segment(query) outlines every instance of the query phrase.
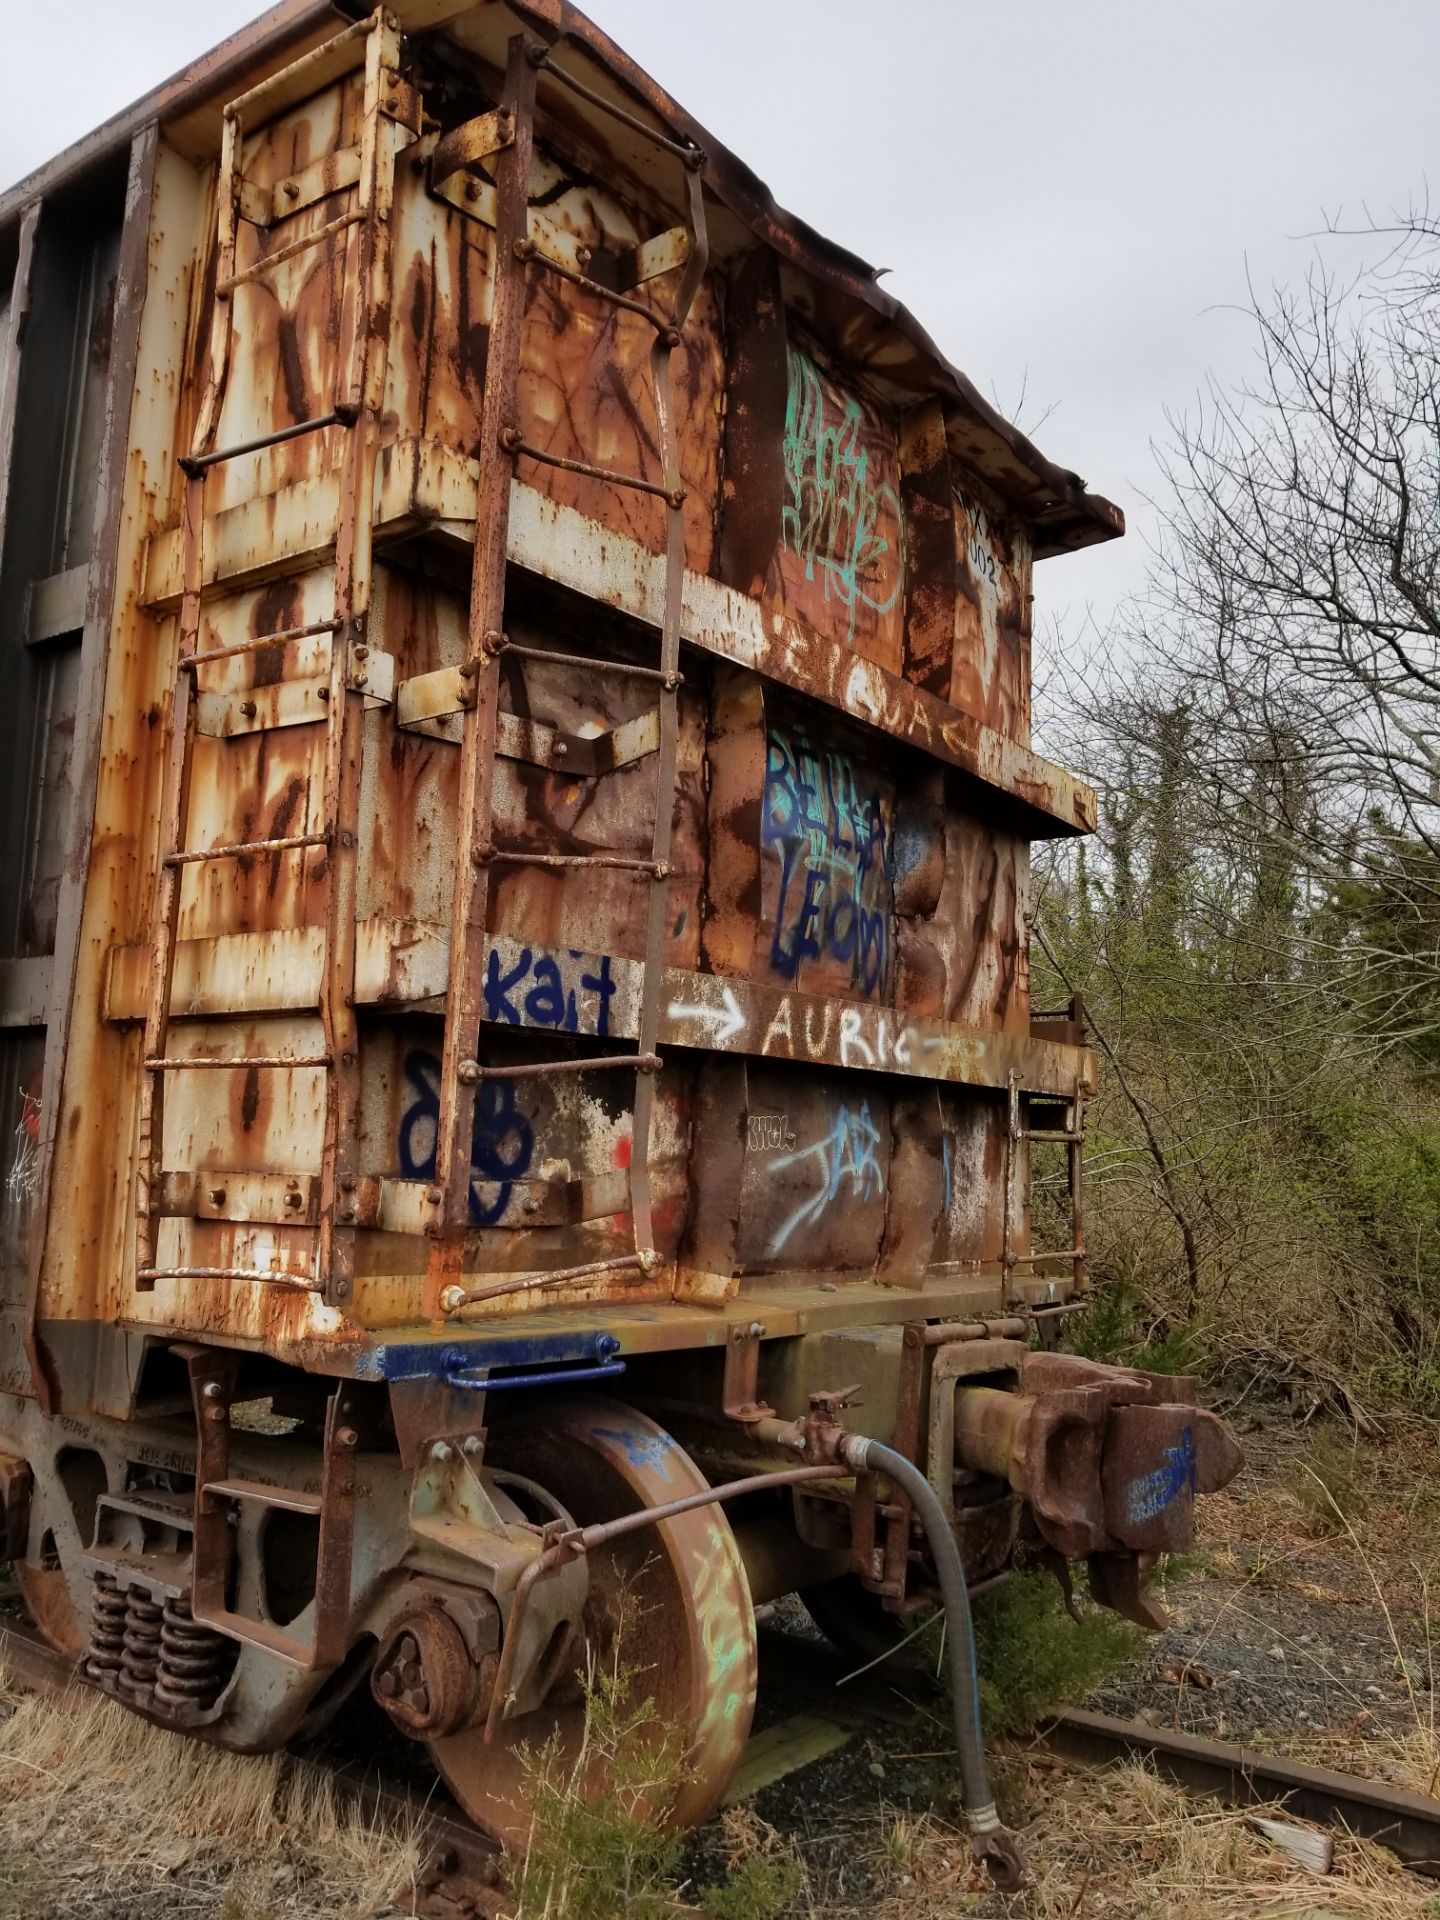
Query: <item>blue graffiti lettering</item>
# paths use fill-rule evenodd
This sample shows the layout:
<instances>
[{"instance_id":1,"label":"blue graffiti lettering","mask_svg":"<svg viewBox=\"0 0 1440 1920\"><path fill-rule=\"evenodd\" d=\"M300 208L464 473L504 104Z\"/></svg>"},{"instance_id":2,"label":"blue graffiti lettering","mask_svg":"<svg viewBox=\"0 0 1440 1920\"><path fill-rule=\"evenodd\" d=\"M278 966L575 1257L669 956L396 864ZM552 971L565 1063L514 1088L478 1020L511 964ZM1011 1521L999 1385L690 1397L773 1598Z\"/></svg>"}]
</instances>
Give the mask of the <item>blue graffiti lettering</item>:
<instances>
[{"instance_id":1,"label":"blue graffiti lettering","mask_svg":"<svg viewBox=\"0 0 1440 1920\"><path fill-rule=\"evenodd\" d=\"M818 1166L819 1189L802 1203L776 1233L771 1251L780 1252L798 1228L819 1220L847 1186L849 1194L863 1202L883 1191L883 1174L877 1152L882 1136L871 1117L868 1102L861 1100L856 1107L841 1106L837 1110L828 1133L812 1145L781 1156L769 1162L772 1174L811 1160Z\"/></svg>"},{"instance_id":2,"label":"blue graffiti lettering","mask_svg":"<svg viewBox=\"0 0 1440 1920\"><path fill-rule=\"evenodd\" d=\"M1184 1490L1195 1491L1196 1459L1192 1428L1185 1426L1178 1445L1164 1450L1167 1464L1131 1482L1127 1502L1129 1521L1135 1525L1141 1525L1156 1517Z\"/></svg>"},{"instance_id":3,"label":"blue graffiti lettering","mask_svg":"<svg viewBox=\"0 0 1440 1920\"><path fill-rule=\"evenodd\" d=\"M863 415L858 400L828 400L821 376L813 361L792 349L788 355L789 379L783 453L787 495L782 510L782 540L804 561L806 581L821 578L827 600L836 599L848 611L848 638L853 639L857 610L864 606L881 615L896 605L902 580L902 512L895 487L871 480L869 450L862 444Z\"/></svg>"},{"instance_id":4,"label":"blue graffiti lettering","mask_svg":"<svg viewBox=\"0 0 1440 1920\"><path fill-rule=\"evenodd\" d=\"M515 1182L529 1172L535 1148L532 1126L519 1108L511 1080L482 1080L476 1094L470 1169L481 1178L470 1182L469 1213L474 1225L494 1225L506 1211ZM404 1075L415 1096L400 1122L397 1153L402 1174L409 1179L431 1179L435 1175L439 1117L440 1061L431 1053L414 1049L403 1062Z\"/></svg>"},{"instance_id":5,"label":"blue graffiti lettering","mask_svg":"<svg viewBox=\"0 0 1440 1920\"><path fill-rule=\"evenodd\" d=\"M489 949L484 986L485 1018L493 1023L608 1035L616 986L609 955L591 955L578 950L553 953L522 946L508 955L497 943Z\"/></svg>"},{"instance_id":6,"label":"blue graffiti lettering","mask_svg":"<svg viewBox=\"0 0 1440 1920\"><path fill-rule=\"evenodd\" d=\"M794 982L804 959L827 956L850 968L850 985L867 994L883 988L890 964L891 852L889 832L881 795L848 757L832 750L817 751L801 738L776 728L768 733L762 817L762 845L779 851L781 871L771 950L772 965L783 978Z\"/></svg>"}]
</instances>

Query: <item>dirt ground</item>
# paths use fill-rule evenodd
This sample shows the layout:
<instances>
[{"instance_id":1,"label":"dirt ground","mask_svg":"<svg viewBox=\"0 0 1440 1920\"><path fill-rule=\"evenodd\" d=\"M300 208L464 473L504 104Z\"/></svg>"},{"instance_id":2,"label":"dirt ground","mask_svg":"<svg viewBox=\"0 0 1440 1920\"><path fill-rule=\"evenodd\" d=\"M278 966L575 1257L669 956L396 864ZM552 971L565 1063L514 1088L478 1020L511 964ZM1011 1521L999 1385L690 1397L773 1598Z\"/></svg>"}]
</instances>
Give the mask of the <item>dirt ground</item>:
<instances>
[{"instance_id":1,"label":"dirt ground","mask_svg":"<svg viewBox=\"0 0 1440 1920\"><path fill-rule=\"evenodd\" d=\"M993 1773L1004 1813L1024 1838L1033 1885L1011 1901L997 1898L970 1866L958 1816L956 1773L943 1701L909 1685L900 1701L882 1671L866 1677L870 1705L892 1698L895 1711L866 1723L841 1750L772 1784L705 1830L689 1847L676 1913L756 1851L793 1863L793 1890L785 1905L744 1910L742 1920L929 1920L969 1913L981 1920L1320 1920L1392 1920L1440 1913L1440 1883L1402 1871L1384 1851L1340 1836L1331 1873L1304 1870L1257 1831L1252 1816L1193 1801L1135 1766L1088 1770L1057 1761L1029 1738L996 1742ZM1084 1704L1322 1762L1433 1793L1440 1779L1429 1592L1440 1568L1440 1499L1432 1433L1414 1432L1354 1449L1344 1437L1271 1421L1243 1434L1250 1464L1231 1490L1203 1504L1197 1551L1161 1574L1172 1623ZM413 1841L369 1834L309 1789L288 1785L278 1763L204 1754L99 1702L81 1727L39 1702L0 1695L0 1920L358 1920L395 1913L414 1868ZM780 1686L764 1705L772 1721L792 1710Z\"/></svg>"}]
</instances>

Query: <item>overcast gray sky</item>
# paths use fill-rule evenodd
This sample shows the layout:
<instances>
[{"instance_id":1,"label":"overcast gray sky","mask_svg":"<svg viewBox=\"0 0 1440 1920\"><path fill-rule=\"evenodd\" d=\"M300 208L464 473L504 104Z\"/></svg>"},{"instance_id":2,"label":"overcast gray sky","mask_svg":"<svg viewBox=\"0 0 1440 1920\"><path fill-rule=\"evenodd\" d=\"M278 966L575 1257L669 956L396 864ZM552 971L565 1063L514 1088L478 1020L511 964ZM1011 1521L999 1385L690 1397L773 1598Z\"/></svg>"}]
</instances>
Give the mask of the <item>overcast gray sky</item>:
<instances>
[{"instance_id":1,"label":"overcast gray sky","mask_svg":"<svg viewBox=\"0 0 1440 1920\"><path fill-rule=\"evenodd\" d=\"M1123 543L1050 563L1037 576L1038 611L1076 623L1089 606L1100 621L1143 574L1152 439L1164 434L1164 409L1185 407L1208 371L1230 380L1244 374L1250 341L1232 307L1244 297L1246 266L1262 284L1303 274L1325 213L1387 210L1424 190L1427 166L1440 176L1440 4L1419 0L1209 0L1200 5L1154 0L881 0L590 0L589 14L770 185L781 203L892 274L889 281L953 360L1012 414L1024 388L1023 426L1054 408L1036 437L1046 452L1126 507L1133 534ZM0 181L18 178L257 13L243 0L0 0L8 37L6 108L0 119Z\"/></svg>"}]
</instances>

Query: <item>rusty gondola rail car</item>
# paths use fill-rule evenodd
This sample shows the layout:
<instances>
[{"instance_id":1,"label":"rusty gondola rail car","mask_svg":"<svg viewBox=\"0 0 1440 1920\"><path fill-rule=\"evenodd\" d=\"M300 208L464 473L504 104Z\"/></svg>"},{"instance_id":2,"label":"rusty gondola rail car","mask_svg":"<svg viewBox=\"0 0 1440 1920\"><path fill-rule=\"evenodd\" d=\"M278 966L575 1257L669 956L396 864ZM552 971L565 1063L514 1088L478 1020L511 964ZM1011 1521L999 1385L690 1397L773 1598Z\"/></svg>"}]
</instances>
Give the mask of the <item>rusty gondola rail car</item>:
<instances>
[{"instance_id":1,"label":"rusty gondola rail car","mask_svg":"<svg viewBox=\"0 0 1440 1920\"><path fill-rule=\"evenodd\" d=\"M21 1581L45 1632L123 1700L238 1747L277 1746L364 1683L493 1833L524 1830L523 1745L580 1727L579 1670L620 1631L691 1760L670 1814L691 1821L714 1807L744 1745L755 1685L754 1605L798 1588L839 1638L898 1634L960 1549L972 1584L1004 1572L1022 1531L1087 1567L1100 1598L1144 1618L1143 1557L1188 1540L1193 1496L1223 1482L1239 1456L1189 1387L1036 1349L1030 1335L1084 1297L1083 1116L1097 1076L1080 1009L1031 1011L1025 917L1031 842L1092 827L1094 795L1029 743L1032 565L1121 532L1122 516L1000 418L862 263L777 209L761 184L564 0L419 0L357 17L291 0L0 199L0 621L11 667L0 900L0 1128L10 1145L0 1209L0 1497ZM1031 1161L1049 1155L1066 1224L1032 1235ZM696 1498L768 1474L725 1505Z\"/></svg>"}]
</instances>

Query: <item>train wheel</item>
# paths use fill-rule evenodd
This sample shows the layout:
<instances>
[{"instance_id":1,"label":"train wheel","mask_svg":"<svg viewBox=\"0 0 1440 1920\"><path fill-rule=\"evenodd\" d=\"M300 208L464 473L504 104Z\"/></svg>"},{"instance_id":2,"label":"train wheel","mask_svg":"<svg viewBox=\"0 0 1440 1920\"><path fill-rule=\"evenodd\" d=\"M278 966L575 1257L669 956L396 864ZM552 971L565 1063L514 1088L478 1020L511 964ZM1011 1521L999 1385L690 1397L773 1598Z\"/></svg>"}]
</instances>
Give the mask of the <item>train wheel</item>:
<instances>
[{"instance_id":1,"label":"train wheel","mask_svg":"<svg viewBox=\"0 0 1440 1920\"><path fill-rule=\"evenodd\" d=\"M17 1560L13 1568L25 1604L37 1628L47 1643L58 1652L78 1661L85 1652L86 1637L74 1608L66 1578L62 1569L33 1566Z\"/></svg>"},{"instance_id":2,"label":"train wheel","mask_svg":"<svg viewBox=\"0 0 1440 1920\"><path fill-rule=\"evenodd\" d=\"M523 1848L529 1830L534 1763L551 1741L561 1765L573 1765L585 1730L587 1663L615 1668L627 1677L628 1706L652 1702L646 1722L658 1747L668 1741L675 1764L646 1810L680 1826L701 1821L714 1810L745 1748L755 1698L756 1646L753 1612L740 1556L723 1507L705 1506L629 1534L588 1555L589 1589L573 1670L556 1682L540 1709L502 1722L489 1746L479 1725L427 1743L443 1777L468 1816L511 1847ZM679 1444L652 1420L619 1402L589 1397L494 1423L486 1461L523 1473L563 1505L579 1524L591 1524L701 1491L709 1484Z\"/></svg>"}]
</instances>

